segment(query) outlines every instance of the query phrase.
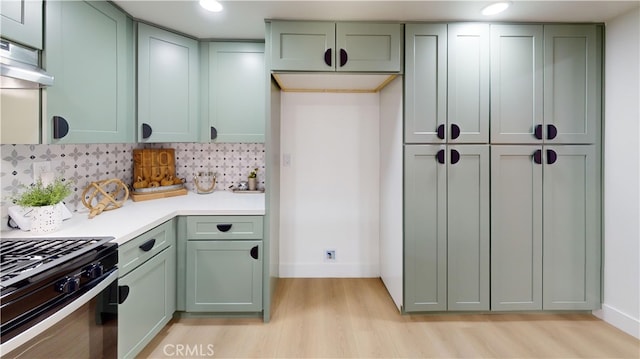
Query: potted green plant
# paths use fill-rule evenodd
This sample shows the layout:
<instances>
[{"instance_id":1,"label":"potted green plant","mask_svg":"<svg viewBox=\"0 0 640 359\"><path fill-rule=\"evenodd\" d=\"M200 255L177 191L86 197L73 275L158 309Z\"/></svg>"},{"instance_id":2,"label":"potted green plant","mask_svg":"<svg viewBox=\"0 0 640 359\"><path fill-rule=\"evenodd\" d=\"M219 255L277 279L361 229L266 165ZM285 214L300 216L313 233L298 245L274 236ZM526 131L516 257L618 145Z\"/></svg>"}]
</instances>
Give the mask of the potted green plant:
<instances>
[{"instance_id":1,"label":"potted green plant","mask_svg":"<svg viewBox=\"0 0 640 359\"><path fill-rule=\"evenodd\" d=\"M248 189L253 191L257 189L257 176L258 168L256 168L252 171L251 171L248 177Z\"/></svg>"},{"instance_id":2,"label":"potted green plant","mask_svg":"<svg viewBox=\"0 0 640 359\"><path fill-rule=\"evenodd\" d=\"M62 209L59 205L64 199L72 193L71 184L58 178L46 185L40 180L26 189L23 193L13 197L13 202L22 207L27 207L31 208L30 214L31 218L31 226L30 231L38 233L43 233L52 232L58 229L62 222Z\"/></svg>"}]
</instances>

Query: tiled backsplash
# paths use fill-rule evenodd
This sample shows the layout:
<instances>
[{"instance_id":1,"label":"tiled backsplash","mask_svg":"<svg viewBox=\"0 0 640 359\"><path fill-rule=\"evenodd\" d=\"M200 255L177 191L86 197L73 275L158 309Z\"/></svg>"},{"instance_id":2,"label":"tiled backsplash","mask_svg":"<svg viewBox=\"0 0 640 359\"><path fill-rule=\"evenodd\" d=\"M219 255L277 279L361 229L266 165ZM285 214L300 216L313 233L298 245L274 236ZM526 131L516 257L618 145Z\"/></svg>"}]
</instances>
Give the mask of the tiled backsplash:
<instances>
[{"instance_id":1,"label":"tiled backsplash","mask_svg":"<svg viewBox=\"0 0 640 359\"><path fill-rule=\"evenodd\" d=\"M201 171L217 173L218 182L215 190L225 190L242 180L246 180L247 175L255 168L259 168L258 181L260 189L264 186L264 172L265 160L264 143L223 143L219 144L193 143L165 143L152 145L128 144L51 145L0 145L1 166L0 171L0 185L2 197L3 217L2 221L6 223L6 206L10 205L10 198L32 183L32 167L33 162L51 161L52 168L57 176L73 182L73 193L65 200L70 210L75 211L84 208L80 197L85 188L93 181L117 178L128 184L132 184L133 160L132 149L137 148L174 148L176 157L176 171L179 177L186 179L186 187L193 192L193 174Z\"/></svg>"}]
</instances>

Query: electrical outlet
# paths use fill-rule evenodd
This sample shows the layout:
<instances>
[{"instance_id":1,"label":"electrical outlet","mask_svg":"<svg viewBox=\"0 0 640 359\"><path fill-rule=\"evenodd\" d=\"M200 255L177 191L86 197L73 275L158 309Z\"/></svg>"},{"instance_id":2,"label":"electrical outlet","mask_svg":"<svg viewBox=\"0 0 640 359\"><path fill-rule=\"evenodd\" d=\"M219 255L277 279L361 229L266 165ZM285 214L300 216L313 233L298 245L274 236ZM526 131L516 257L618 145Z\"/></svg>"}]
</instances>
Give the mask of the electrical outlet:
<instances>
[{"instance_id":1,"label":"electrical outlet","mask_svg":"<svg viewBox=\"0 0 640 359\"><path fill-rule=\"evenodd\" d=\"M42 162L34 162L32 165L33 181L36 182L42 177L42 173L52 173L52 169L51 162L49 161L44 161Z\"/></svg>"},{"instance_id":2,"label":"electrical outlet","mask_svg":"<svg viewBox=\"0 0 640 359\"><path fill-rule=\"evenodd\" d=\"M336 259L336 251L334 250L325 250L325 261L335 261Z\"/></svg>"}]
</instances>

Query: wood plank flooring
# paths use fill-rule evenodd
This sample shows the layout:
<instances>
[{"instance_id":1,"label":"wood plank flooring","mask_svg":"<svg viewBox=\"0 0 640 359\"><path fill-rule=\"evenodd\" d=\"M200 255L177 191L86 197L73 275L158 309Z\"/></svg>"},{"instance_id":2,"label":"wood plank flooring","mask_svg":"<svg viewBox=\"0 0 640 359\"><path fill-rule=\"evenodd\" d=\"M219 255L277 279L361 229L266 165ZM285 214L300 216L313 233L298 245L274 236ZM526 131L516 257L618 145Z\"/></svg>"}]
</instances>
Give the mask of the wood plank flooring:
<instances>
[{"instance_id":1,"label":"wood plank flooring","mask_svg":"<svg viewBox=\"0 0 640 359\"><path fill-rule=\"evenodd\" d=\"M177 319L164 329L140 354L140 358L157 358L178 357L176 350L181 344L184 358L187 349L193 350L190 356L222 358L633 358L640 359L640 341L589 314L456 314L400 315L379 278L339 279L325 278L313 279L291 278L279 280L271 323L264 323L259 319ZM208 350L208 345L213 345L213 356Z\"/></svg>"}]
</instances>

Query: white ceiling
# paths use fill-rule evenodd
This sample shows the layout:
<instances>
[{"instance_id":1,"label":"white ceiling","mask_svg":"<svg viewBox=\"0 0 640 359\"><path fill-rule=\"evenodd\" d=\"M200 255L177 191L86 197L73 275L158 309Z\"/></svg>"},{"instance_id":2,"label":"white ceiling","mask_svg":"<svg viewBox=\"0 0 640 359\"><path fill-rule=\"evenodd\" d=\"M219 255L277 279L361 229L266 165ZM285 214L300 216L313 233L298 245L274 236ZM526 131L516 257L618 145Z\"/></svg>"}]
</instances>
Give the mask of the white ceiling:
<instances>
[{"instance_id":1,"label":"white ceiling","mask_svg":"<svg viewBox=\"0 0 640 359\"><path fill-rule=\"evenodd\" d=\"M374 1L358 0L354 1L334 0L315 1L309 0L267 1L223 0L224 11L220 13L210 13L200 8L197 0L180 0L176 1L156 0L116 0L112 1L135 18L171 29L199 39L264 39L264 19L341 20L415 21L503 21L526 22L604 22L640 5L640 0L626 1L554 1L550 0L538 1L512 0L512 5L505 13L489 17L481 16L480 9L494 1Z\"/></svg>"}]
</instances>

